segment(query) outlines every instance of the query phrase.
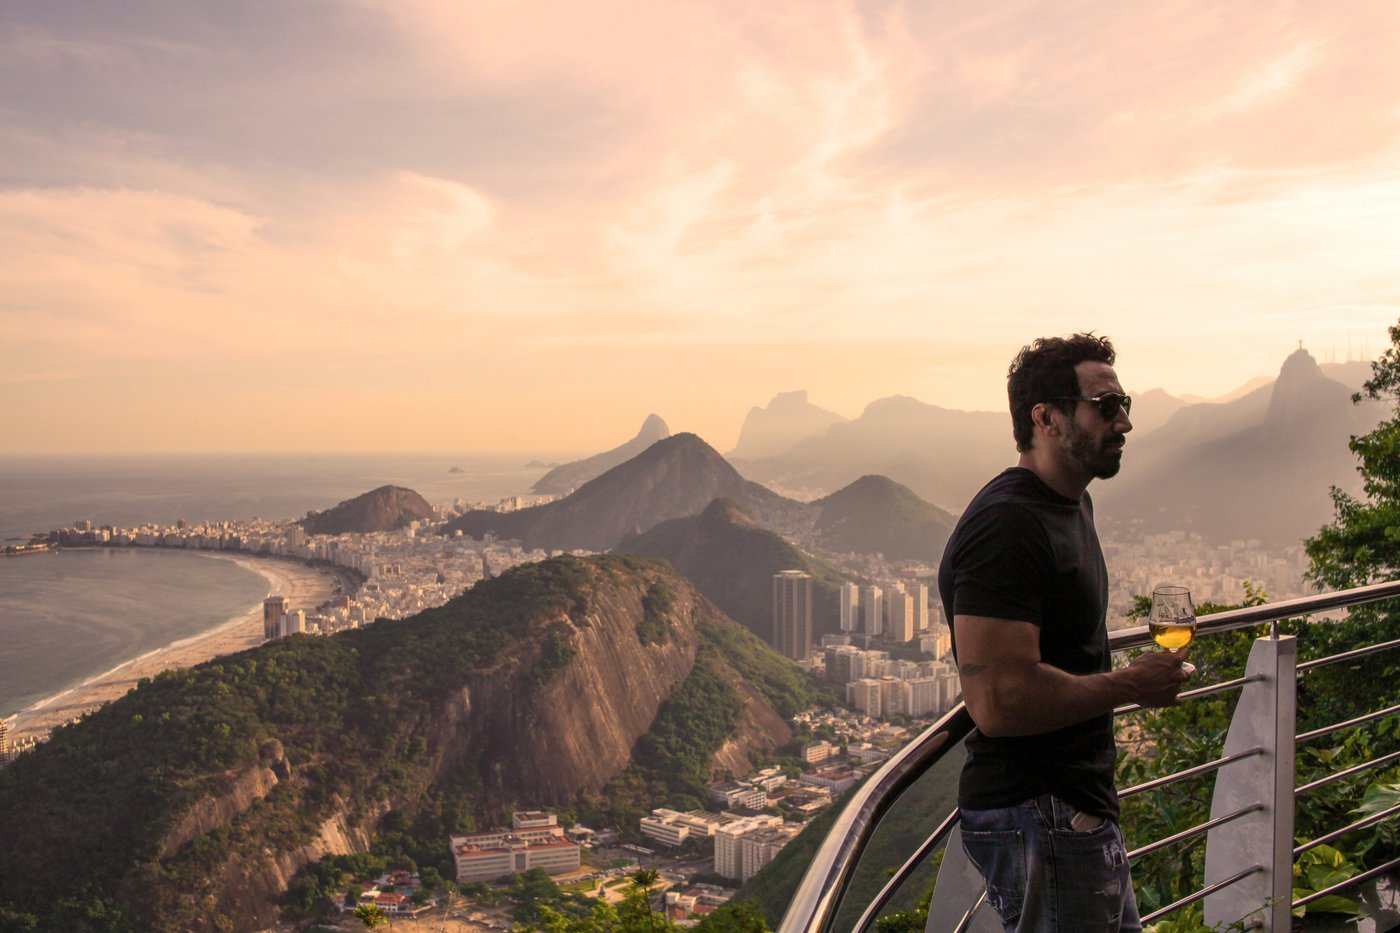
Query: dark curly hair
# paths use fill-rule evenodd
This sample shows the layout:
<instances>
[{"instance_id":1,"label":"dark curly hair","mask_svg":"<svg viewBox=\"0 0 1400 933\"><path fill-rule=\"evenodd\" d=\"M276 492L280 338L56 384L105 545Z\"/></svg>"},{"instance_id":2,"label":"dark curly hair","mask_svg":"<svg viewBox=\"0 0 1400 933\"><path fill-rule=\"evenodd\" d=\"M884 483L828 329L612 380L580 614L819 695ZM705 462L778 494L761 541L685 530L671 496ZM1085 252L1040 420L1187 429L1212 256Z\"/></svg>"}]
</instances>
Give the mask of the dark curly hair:
<instances>
[{"instance_id":1,"label":"dark curly hair","mask_svg":"<svg viewBox=\"0 0 1400 933\"><path fill-rule=\"evenodd\" d=\"M1018 451L1025 452L1031 448L1033 433L1032 409L1036 404L1081 393L1074 367L1085 361L1101 362L1112 365L1117 357L1110 339L1089 333L1080 333L1067 337L1040 338L1020 350L1008 370L1008 393L1015 441ZM1069 411L1072 403L1060 401L1052 403L1062 410Z\"/></svg>"}]
</instances>

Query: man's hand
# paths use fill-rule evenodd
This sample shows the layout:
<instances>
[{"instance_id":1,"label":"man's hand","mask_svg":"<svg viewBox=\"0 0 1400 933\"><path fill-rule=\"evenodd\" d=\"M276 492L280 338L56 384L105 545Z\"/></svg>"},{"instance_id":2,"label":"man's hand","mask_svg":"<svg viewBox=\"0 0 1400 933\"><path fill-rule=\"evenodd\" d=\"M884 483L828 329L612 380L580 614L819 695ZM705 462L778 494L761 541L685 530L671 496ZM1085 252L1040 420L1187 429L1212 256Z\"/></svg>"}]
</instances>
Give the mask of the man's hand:
<instances>
[{"instance_id":1,"label":"man's hand","mask_svg":"<svg viewBox=\"0 0 1400 933\"><path fill-rule=\"evenodd\" d=\"M1181 668L1186 659L1187 649L1179 651L1150 651L1140 654L1125 667L1114 672L1110 676L1124 687L1133 702L1146 707L1161 707L1177 705L1179 688L1189 675Z\"/></svg>"}]
</instances>

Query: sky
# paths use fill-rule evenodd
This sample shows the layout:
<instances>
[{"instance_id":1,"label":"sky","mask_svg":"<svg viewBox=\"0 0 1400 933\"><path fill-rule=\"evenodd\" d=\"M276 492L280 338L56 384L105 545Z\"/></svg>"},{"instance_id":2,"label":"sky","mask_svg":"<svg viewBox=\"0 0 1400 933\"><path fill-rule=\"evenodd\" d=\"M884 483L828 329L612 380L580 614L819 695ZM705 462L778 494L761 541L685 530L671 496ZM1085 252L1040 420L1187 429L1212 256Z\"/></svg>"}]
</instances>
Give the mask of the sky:
<instances>
[{"instance_id":1,"label":"sky","mask_svg":"<svg viewBox=\"0 0 1400 933\"><path fill-rule=\"evenodd\" d=\"M537 2L533 0L226 0L216 3L5 0L0 26L0 453L610 449L633 435L650 412L724 450L734 445L746 412L780 392L807 389L811 403L853 418L871 401L896 394L955 409L1003 410L1006 365L1035 336L1091 330L1114 338L1124 386L1214 397L1277 369L1300 342L1321 361L1380 354L1400 308L1400 7L1389 0L1321 2L1064 0L1060 2Z\"/></svg>"}]
</instances>

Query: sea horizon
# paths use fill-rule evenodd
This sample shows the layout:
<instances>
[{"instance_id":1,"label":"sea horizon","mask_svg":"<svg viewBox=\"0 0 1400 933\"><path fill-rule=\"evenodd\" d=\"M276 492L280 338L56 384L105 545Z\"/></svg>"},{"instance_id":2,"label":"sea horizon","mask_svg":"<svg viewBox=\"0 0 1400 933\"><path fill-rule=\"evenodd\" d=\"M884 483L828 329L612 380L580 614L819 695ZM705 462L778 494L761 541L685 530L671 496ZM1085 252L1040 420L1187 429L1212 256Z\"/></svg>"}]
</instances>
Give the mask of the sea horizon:
<instances>
[{"instance_id":1,"label":"sea horizon","mask_svg":"<svg viewBox=\"0 0 1400 933\"><path fill-rule=\"evenodd\" d=\"M295 518L389 483L415 489L432 504L494 500L522 494L548 469L527 463L568 459L562 454L462 453L409 455L200 455L6 456L0 459L0 545L83 521L122 527L153 523ZM264 577L229 561L208 559L198 554L147 548L94 548L0 558L0 718L7 719L145 655L247 616L269 592Z\"/></svg>"}]
</instances>

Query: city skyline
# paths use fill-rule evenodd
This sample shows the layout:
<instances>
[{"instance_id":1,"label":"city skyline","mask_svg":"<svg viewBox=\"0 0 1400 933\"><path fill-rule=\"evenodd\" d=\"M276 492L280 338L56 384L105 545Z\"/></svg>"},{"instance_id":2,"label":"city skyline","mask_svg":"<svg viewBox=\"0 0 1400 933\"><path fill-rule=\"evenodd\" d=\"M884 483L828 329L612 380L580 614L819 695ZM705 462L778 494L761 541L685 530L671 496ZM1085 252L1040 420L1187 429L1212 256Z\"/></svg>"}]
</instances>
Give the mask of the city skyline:
<instances>
[{"instance_id":1,"label":"city skyline","mask_svg":"<svg viewBox=\"0 0 1400 933\"><path fill-rule=\"evenodd\" d=\"M1400 35L1400 9L1374 1L1329 8L1269 3L1082 4L1067 10L1012 3L994 10L899 3L577 5L364 0L308 5L129 3L116 8L22 0L0 9L0 291L0 423L8 453L606 449L631 436L649 411L727 451L748 410L782 392L805 388L812 403L852 418L874 399L900 394L953 409L1002 410L1006 363L1030 337L1089 329L1115 338L1124 386L1214 397L1276 371L1300 342L1321 361L1379 355L1400 312L1393 231L1400 228L1400 70L1391 51Z\"/></svg>"}]
</instances>

